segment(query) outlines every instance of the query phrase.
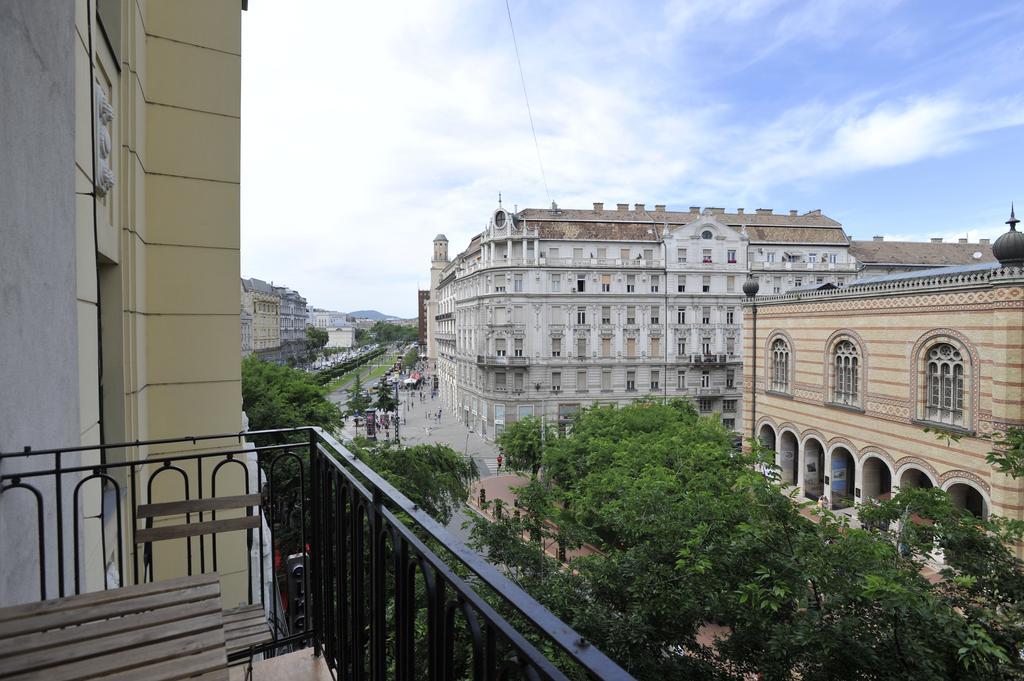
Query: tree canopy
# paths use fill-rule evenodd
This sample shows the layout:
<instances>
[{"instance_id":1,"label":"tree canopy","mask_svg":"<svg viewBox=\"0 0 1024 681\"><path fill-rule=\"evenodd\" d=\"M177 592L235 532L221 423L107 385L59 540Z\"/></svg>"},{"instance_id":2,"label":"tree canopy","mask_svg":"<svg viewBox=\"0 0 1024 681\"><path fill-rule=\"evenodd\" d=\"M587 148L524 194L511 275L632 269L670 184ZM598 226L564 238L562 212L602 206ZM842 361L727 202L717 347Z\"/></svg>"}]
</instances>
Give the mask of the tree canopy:
<instances>
[{"instance_id":1,"label":"tree canopy","mask_svg":"<svg viewBox=\"0 0 1024 681\"><path fill-rule=\"evenodd\" d=\"M1024 671L1019 654L1024 644L1024 580L1020 565L1003 543L1020 528L1002 521L982 522L954 508L943 491L908 490L874 508L860 507L875 530L852 529L844 518L785 496L776 476L757 473L754 464L774 461L756 442L747 453L733 451L731 434L715 419L699 416L688 402L639 402L626 408L598 407L578 413L568 436L547 439L538 475L520 493L520 512L493 523L479 518L471 521L473 542L529 592L638 678L787 679L1017 679ZM920 573L936 543L946 551L947 565L941 583L931 584ZM585 547L565 570L543 547L557 541L569 549Z\"/></svg>"},{"instance_id":2,"label":"tree canopy","mask_svg":"<svg viewBox=\"0 0 1024 681\"><path fill-rule=\"evenodd\" d=\"M410 447L395 446L387 442L372 443L364 439L358 439L352 445L353 452L362 460L438 521L446 524L467 499L470 485L479 477L475 462L444 445L423 444Z\"/></svg>"},{"instance_id":3,"label":"tree canopy","mask_svg":"<svg viewBox=\"0 0 1024 681\"><path fill-rule=\"evenodd\" d=\"M348 390L348 399L346 403L347 411L349 415L361 414L369 408L371 403L369 397L363 393L364 391L360 372L357 372Z\"/></svg>"},{"instance_id":4,"label":"tree canopy","mask_svg":"<svg viewBox=\"0 0 1024 681\"><path fill-rule=\"evenodd\" d=\"M340 427L342 420L341 410L327 399L325 389L317 383L312 374L261 360L252 354L242 361L242 383L243 409L248 416L250 429L255 430L286 428L315 425L332 432Z\"/></svg>"},{"instance_id":5,"label":"tree canopy","mask_svg":"<svg viewBox=\"0 0 1024 681\"><path fill-rule=\"evenodd\" d=\"M535 475L538 473L541 463L543 443L546 437L554 437L555 430L549 427L546 432L542 432L544 427L539 419L535 417L527 417L507 425L501 434L497 437L496 442L500 450L504 454L506 467L510 470L517 471L528 471Z\"/></svg>"}]
</instances>

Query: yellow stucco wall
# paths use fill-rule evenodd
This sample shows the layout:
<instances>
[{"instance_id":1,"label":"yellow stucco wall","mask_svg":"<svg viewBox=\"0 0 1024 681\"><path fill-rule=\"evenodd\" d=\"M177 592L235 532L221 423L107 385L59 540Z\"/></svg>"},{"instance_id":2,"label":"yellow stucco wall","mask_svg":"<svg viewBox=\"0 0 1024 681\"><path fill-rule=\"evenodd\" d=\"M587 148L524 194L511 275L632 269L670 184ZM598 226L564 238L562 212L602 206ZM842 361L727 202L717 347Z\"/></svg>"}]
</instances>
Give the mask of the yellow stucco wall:
<instances>
[{"instance_id":1,"label":"yellow stucco wall","mask_svg":"<svg viewBox=\"0 0 1024 681\"><path fill-rule=\"evenodd\" d=\"M992 513L1017 518L1024 517L1024 485L995 471L984 459L993 448L992 434L1024 423L1022 404L1022 328L1024 324L1024 281L1019 277L998 285L978 284L917 286L907 291L886 291L860 296L847 292L803 297L776 297L758 304L756 346L750 305L744 307L745 422L751 424L753 351L757 350L756 432L767 423L777 435L789 430L798 438L801 450L808 437L821 441L827 453L842 445L854 455L859 473L866 457L885 460L892 474L892 486L899 485L899 474L909 466L924 470L938 487L964 482L981 491ZM959 442L946 442L925 431L923 351L932 339L948 339L967 349L967 375L968 415ZM861 398L858 410L830 405L827 349L837 333L847 333L861 349ZM769 344L776 334L789 340L791 372L788 396L764 391L770 366Z\"/></svg>"},{"instance_id":2,"label":"yellow stucco wall","mask_svg":"<svg viewBox=\"0 0 1024 681\"><path fill-rule=\"evenodd\" d=\"M236 0L121 0L120 64L95 17L91 24L96 86L105 89L115 112L111 130L115 186L100 203L95 237L92 198L80 195L76 202L81 443L99 442L99 426L97 272L100 280L105 437L107 442L239 431L241 427L239 320L239 232L241 4ZM87 0L76 0L76 191L92 190L92 124L94 113L90 93L89 21ZM225 603L238 603L240 586L227 579ZM148 456L157 452L111 452L111 460ZM223 573L241 570L245 553L221 567ZM180 498L181 490L157 488L154 498ZM169 561L182 551L172 548L165 551ZM176 563L166 571L181 572L185 567ZM99 526L86 529L94 536Z\"/></svg>"}]
</instances>

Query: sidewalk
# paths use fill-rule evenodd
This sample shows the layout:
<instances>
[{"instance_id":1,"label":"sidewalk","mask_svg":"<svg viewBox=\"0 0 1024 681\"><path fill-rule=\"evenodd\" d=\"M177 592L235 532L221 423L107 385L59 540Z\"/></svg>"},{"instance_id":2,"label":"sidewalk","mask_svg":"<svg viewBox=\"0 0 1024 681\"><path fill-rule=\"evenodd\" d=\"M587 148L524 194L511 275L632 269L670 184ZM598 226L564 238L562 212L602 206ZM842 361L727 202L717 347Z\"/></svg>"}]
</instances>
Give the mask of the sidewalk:
<instances>
[{"instance_id":1,"label":"sidewalk","mask_svg":"<svg viewBox=\"0 0 1024 681\"><path fill-rule=\"evenodd\" d=\"M472 459L476 463L481 479L493 476L497 470L497 446L457 421L454 415L442 412L440 423L436 418L438 411L443 408L440 396L431 400L429 389L423 388L425 399L421 401L419 391L400 389L401 413L404 420L399 431L402 444L408 446L423 444L444 444ZM345 439L352 439L357 435L351 419L347 419L342 431ZM357 433L364 436L365 432L361 425ZM385 437L382 430L377 437ZM390 435L394 438L393 428Z\"/></svg>"}]
</instances>

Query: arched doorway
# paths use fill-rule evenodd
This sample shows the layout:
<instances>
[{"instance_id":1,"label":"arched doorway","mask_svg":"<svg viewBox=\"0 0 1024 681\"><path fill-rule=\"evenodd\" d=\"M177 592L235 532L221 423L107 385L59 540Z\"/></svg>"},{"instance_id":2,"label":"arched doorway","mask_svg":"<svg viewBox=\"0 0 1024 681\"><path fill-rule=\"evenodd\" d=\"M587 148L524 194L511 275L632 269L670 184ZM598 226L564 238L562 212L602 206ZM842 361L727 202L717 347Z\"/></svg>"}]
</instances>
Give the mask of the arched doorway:
<instances>
[{"instance_id":1,"label":"arched doorway","mask_svg":"<svg viewBox=\"0 0 1024 681\"><path fill-rule=\"evenodd\" d=\"M854 495L857 484L855 473L855 461L851 452L844 447L837 447L831 452L831 465L829 473L831 494L829 499L831 508L835 510L854 506Z\"/></svg>"},{"instance_id":2,"label":"arched doorway","mask_svg":"<svg viewBox=\"0 0 1024 681\"><path fill-rule=\"evenodd\" d=\"M781 484L794 486L797 485L798 477L797 472L798 442L796 437L791 431L784 431L779 438L778 461L781 471Z\"/></svg>"},{"instance_id":3,"label":"arched doorway","mask_svg":"<svg viewBox=\"0 0 1024 681\"><path fill-rule=\"evenodd\" d=\"M950 496L954 506L966 510L976 517L983 519L987 517L987 504L982 494L977 489L970 485L965 483L954 483L945 490Z\"/></svg>"},{"instance_id":4,"label":"arched doorway","mask_svg":"<svg viewBox=\"0 0 1024 681\"><path fill-rule=\"evenodd\" d=\"M908 468L899 476L899 484L900 488L922 488L927 489L935 486L926 472L917 468Z\"/></svg>"},{"instance_id":5,"label":"arched doorway","mask_svg":"<svg viewBox=\"0 0 1024 681\"><path fill-rule=\"evenodd\" d=\"M803 479L803 489L805 498L818 499L824 492L825 459L823 444L815 438L809 438L804 442L801 460Z\"/></svg>"},{"instance_id":6,"label":"arched doorway","mask_svg":"<svg viewBox=\"0 0 1024 681\"><path fill-rule=\"evenodd\" d=\"M889 467L885 461L875 456L867 456L863 461L861 475L862 500L873 499L888 499L891 495L892 476Z\"/></svg>"},{"instance_id":7,"label":"arched doorway","mask_svg":"<svg viewBox=\"0 0 1024 681\"><path fill-rule=\"evenodd\" d=\"M759 438L761 444L772 451L776 451L776 437L775 432L771 426L765 423L760 429Z\"/></svg>"}]
</instances>

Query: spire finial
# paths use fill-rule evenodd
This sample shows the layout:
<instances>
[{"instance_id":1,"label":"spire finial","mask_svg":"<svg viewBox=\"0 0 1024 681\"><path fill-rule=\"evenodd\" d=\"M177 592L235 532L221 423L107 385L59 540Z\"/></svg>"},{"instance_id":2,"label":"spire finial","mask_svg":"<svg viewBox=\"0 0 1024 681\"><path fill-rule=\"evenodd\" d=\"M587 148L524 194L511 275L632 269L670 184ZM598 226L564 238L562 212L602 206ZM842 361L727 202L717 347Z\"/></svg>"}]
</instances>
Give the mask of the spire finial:
<instances>
[{"instance_id":1,"label":"spire finial","mask_svg":"<svg viewBox=\"0 0 1024 681\"><path fill-rule=\"evenodd\" d=\"M499 208L503 207L502 206L502 196L500 190L498 196Z\"/></svg>"},{"instance_id":2,"label":"spire finial","mask_svg":"<svg viewBox=\"0 0 1024 681\"><path fill-rule=\"evenodd\" d=\"M1010 231L1016 231L1016 226L1020 221L1015 217L1014 206L1011 201L1011 214L1010 219L1006 222L1010 227Z\"/></svg>"}]
</instances>

